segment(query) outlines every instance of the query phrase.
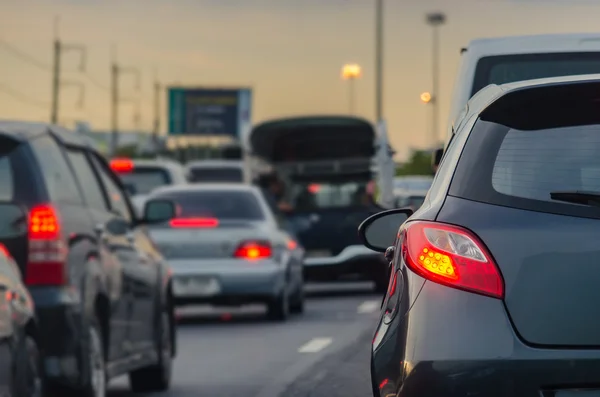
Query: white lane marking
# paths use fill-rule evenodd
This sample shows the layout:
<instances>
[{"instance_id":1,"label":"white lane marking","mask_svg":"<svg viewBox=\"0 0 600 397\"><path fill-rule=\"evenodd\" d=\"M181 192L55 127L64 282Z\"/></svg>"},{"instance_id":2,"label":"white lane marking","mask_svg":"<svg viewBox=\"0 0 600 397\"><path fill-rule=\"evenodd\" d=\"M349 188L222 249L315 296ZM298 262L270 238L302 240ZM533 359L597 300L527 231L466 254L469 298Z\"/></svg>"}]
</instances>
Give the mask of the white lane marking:
<instances>
[{"instance_id":1,"label":"white lane marking","mask_svg":"<svg viewBox=\"0 0 600 397\"><path fill-rule=\"evenodd\" d=\"M314 338L299 348L298 351L300 353L314 353L318 352L322 350L332 343L333 338L324 337L319 338Z\"/></svg>"},{"instance_id":2,"label":"white lane marking","mask_svg":"<svg viewBox=\"0 0 600 397\"><path fill-rule=\"evenodd\" d=\"M379 302L373 300L371 301L366 301L360 304L357 308L357 312L360 313L371 313L376 311L380 307Z\"/></svg>"}]
</instances>

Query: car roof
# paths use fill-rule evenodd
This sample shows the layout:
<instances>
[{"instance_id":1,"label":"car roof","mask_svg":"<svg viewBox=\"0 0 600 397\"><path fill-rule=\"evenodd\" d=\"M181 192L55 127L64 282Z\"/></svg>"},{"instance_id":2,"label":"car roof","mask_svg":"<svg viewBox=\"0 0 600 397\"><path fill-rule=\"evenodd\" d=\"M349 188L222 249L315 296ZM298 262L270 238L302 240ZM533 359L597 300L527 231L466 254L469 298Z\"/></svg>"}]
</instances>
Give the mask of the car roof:
<instances>
[{"instance_id":1,"label":"car roof","mask_svg":"<svg viewBox=\"0 0 600 397\"><path fill-rule=\"evenodd\" d=\"M232 192L243 191L257 193L259 189L253 185L238 183L204 183L200 184L172 185L157 188L152 193L152 195L165 193L188 192L217 191Z\"/></svg>"},{"instance_id":2,"label":"car roof","mask_svg":"<svg viewBox=\"0 0 600 397\"><path fill-rule=\"evenodd\" d=\"M185 164L186 168L218 168L222 167L235 168L244 168L244 162L239 160L198 160L196 161L192 161Z\"/></svg>"},{"instance_id":3,"label":"car roof","mask_svg":"<svg viewBox=\"0 0 600 397\"><path fill-rule=\"evenodd\" d=\"M176 169L180 171L184 168L180 163L170 159L131 159L135 167L160 167L170 169Z\"/></svg>"},{"instance_id":4,"label":"car roof","mask_svg":"<svg viewBox=\"0 0 600 397\"><path fill-rule=\"evenodd\" d=\"M46 123L14 120L0 120L0 134L7 136L19 141L26 141L44 134L52 134L62 143L67 145L83 147L94 150L94 147L90 138L86 136L56 125Z\"/></svg>"},{"instance_id":5,"label":"car roof","mask_svg":"<svg viewBox=\"0 0 600 397\"><path fill-rule=\"evenodd\" d=\"M508 55L526 53L549 53L572 52L593 52L600 51L600 34L595 33L568 33L564 34L546 34L532 35L510 36L491 38L480 38L470 41L467 48L467 53L473 53L478 57L498 55Z\"/></svg>"},{"instance_id":6,"label":"car roof","mask_svg":"<svg viewBox=\"0 0 600 397\"><path fill-rule=\"evenodd\" d=\"M580 83L600 83L600 74L593 74L589 75L565 76L546 78L531 80L521 81L499 85L492 84L487 86L474 95L467 103L467 111L462 119L468 120L474 115L480 113L500 98L512 92L534 88L565 85ZM456 121L460 124L460 120Z\"/></svg>"}]
</instances>

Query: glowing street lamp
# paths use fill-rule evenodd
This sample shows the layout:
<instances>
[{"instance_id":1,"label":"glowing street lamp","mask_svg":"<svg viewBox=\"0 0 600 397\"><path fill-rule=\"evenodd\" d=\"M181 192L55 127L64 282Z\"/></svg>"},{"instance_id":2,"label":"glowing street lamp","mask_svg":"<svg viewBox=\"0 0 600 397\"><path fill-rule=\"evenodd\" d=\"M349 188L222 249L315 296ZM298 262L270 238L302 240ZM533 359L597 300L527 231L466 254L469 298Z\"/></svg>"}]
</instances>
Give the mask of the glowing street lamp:
<instances>
[{"instance_id":1,"label":"glowing street lamp","mask_svg":"<svg viewBox=\"0 0 600 397\"><path fill-rule=\"evenodd\" d=\"M342 67L341 74L341 78L349 82L349 110L350 114L354 114L354 81L361 77L362 77L362 68L357 64L347 64Z\"/></svg>"},{"instance_id":2,"label":"glowing street lamp","mask_svg":"<svg viewBox=\"0 0 600 397\"><path fill-rule=\"evenodd\" d=\"M423 103L427 104L431 102L433 98L431 93L429 92L423 92L422 94L421 92L420 98Z\"/></svg>"}]
</instances>

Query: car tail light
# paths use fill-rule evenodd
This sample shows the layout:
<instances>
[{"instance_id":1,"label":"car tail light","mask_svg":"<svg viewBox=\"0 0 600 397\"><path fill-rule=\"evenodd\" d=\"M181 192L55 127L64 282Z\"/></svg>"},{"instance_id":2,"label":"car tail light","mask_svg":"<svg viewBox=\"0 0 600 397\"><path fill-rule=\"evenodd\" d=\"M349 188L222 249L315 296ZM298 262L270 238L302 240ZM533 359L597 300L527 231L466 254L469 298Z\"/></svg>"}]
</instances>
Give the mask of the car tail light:
<instances>
[{"instance_id":1,"label":"car tail light","mask_svg":"<svg viewBox=\"0 0 600 397\"><path fill-rule=\"evenodd\" d=\"M25 281L29 285L64 285L67 281L67 270L66 266L67 248L62 236L60 225L60 219L56 210L52 207L48 205L43 205L32 208L29 215L28 258Z\"/></svg>"},{"instance_id":2,"label":"car tail light","mask_svg":"<svg viewBox=\"0 0 600 397\"><path fill-rule=\"evenodd\" d=\"M124 158L115 158L117 159L112 159L110 162L110 166L113 171L119 173L124 173L131 172L134 168L134 164L132 160Z\"/></svg>"},{"instance_id":3,"label":"car tail light","mask_svg":"<svg viewBox=\"0 0 600 397\"><path fill-rule=\"evenodd\" d=\"M440 284L480 294L502 299L504 295L504 284L500 272L491 255L480 240L472 233L460 227L441 223L416 221L408 223L404 231L402 252L405 261L410 269L427 279Z\"/></svg>"},{"instance_id":4,"label":"car tail light","mask_svg":"<svg viewBox=\"0 0 600 397\"><path fill-rule=\"evenodd\" d=\"M8 250L4 245L0 243L0 254L1 254L7 257L7 258L11 257L11 255Z\"/></svg>"},{"instance_id":5,"label":"car tail light","mask_svg":"<svg viewBox=\"0 0 600 397\"><path fill-rule=\"evenodd\" d=\"M272 256L272 249L271 245L265 242L257 242L251 241L249 242L245 242L240 245L235 252L234 256L238 258L251 260L268 258Z\"/></svg>"},{"instance_id":6,"label":"car tail light","mask_svg":"<svg viewBox=\"0 0 600 397\"><path fill-rule=\"evenodd\" d=\"M175 218L170 221L170 226L173 228L209 228L218 227L219 223L218 219L214 218Z\"/></svg>"}]
</instances>

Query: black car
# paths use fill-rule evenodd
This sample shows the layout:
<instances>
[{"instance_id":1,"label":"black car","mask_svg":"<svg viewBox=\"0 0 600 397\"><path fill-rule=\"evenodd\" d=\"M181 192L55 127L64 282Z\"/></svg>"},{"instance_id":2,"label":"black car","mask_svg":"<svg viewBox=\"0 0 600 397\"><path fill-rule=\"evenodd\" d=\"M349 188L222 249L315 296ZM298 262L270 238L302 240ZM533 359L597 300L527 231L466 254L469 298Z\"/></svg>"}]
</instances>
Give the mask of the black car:
<instances>
[{"instance_id":1,"label":"black car","mask_svg":"<svg viewBox=\"0 0 600 397\"><path fill-rule=\"evenodd\" d=\"M370 217L358 229L367 246L385 253L391 264L391 275L372 347L372 385L375 396L428 397L484 396L489 397L579 397L600 395L600 319L598 312L600 269L600 129L600 75L545 79L485 88L472 98L445 151L427 199L414 215L409 209L393 209Z\"/></svg>"},{"instance_id":2,"label":"black car","mask_svg":"<svg viewBox=\"0 0 600 397\"><path fill-rule=\"evenodd\" d=\"M171 361L175 354L175 328L169 270L146 233L144 220L136 217L120 179L111 170L107 161L90 146L84 137L58 127L42 124L0 121L0 203L0 228L11 232L0 234L0 241L15 259L35 304L39 333L38 339L48 391L55 395L100 396L105 395L107 379L128 373L133 391L148 391L168 389L171 376Z\"/></svg>"},{"instance_id":3,"label":"black car","mask_svg":"<svg viewBox=\"0 0 600 397\"><path fill-rule=\"evenodd\" d=\"M30 295L22 281L21 273L15 261L10 255L4 245L0 244L0 396L29 397L37 397L41 395L42 389L42 379L38 341L40 336L35 317L33 302ZM0 233L5 236L8 228L1 228ZM12 210L24 215L17 207ZM4 204L0 204L1 209Z\"/></svg>"}]
</instances>

